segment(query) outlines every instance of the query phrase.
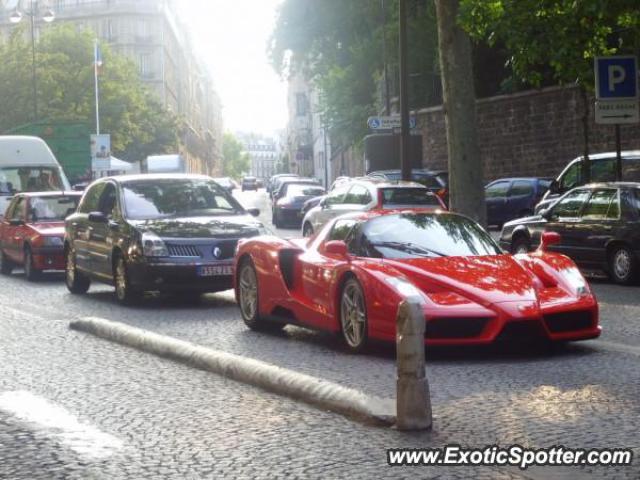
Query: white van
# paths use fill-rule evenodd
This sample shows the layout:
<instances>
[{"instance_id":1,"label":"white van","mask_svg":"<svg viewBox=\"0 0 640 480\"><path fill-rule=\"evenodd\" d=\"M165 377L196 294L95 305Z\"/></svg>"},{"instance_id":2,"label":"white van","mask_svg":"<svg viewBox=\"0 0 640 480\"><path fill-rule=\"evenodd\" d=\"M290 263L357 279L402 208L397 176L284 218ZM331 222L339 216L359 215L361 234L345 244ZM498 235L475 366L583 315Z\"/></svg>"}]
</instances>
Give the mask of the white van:
<instances>
[{"instance_id":1,"label":"white van","mask_svg":"<svg viewBox=\"0 0 640 480\"><path fill-rule=\"evenodd\" d=\"M186 164L183 157L177 154L173 154L169 155L158 155L148 156L143 162L141 169L143 173L187 173Z\"/></svg>"},{"instance_id":2,"label":"white van","mask_svg":"<svg viewBox=\"0 0 640 480\"><path fill-rule=\"evenodd\" d=\"M49 147L41 138L29 136L0 136L0 216L3 216L12 196L17 193L24 192L70 190L69 182Z\"/></svg>"}]
</instances>

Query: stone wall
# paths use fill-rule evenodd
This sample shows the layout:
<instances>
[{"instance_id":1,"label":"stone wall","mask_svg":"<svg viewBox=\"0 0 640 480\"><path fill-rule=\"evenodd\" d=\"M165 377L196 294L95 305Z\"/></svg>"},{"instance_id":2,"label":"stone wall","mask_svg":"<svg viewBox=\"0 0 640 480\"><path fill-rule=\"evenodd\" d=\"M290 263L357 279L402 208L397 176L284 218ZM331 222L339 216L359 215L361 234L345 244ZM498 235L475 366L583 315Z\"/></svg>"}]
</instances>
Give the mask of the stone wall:
<instances>
[{"instance_id":1,"label":"stone wall","mask_svg":"<svg viewBox=\"0 0 640 480\"><path fill-rule=\"evenodd\" d=\"M570 160L583 153L583 134L582 123L583 103L578 89L574 87L569 88L553 87L545 89L529 91L477 100L478 134L486 181L509 176L556 176ZM443 110L441 106L420 110L417 114L418 125L423 135L423 165L428 168L447 168L447 143ZM594 125L593 98L590 103L590 153L596 153L615 150L615 135L614 126ZM621 128L622 150L640 149L640 125L630 125Z\"/></svg>"}]
</instances>

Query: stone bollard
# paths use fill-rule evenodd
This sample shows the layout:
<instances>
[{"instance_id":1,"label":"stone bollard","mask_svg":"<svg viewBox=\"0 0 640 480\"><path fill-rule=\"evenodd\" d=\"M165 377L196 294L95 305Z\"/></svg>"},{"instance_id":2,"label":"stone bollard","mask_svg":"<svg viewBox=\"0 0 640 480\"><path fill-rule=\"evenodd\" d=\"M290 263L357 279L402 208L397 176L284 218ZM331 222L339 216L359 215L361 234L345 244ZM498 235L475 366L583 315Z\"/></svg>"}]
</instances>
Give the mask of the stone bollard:
<instances>
[{"instance_id":1,"label":"stone bollard","mask_svg":"<svg viewBox=\"0 0 640 480\"><path fill-rule=\"evenodd\" d=\"M397 354L397 416L396 427L400 430L419 430L430 429L432 425L432 414L429 387L425 372L424 336L425 330L425 320L420 297L409 297L401 303L398 309L396 332Z\"/></svg>"}]
</instances>

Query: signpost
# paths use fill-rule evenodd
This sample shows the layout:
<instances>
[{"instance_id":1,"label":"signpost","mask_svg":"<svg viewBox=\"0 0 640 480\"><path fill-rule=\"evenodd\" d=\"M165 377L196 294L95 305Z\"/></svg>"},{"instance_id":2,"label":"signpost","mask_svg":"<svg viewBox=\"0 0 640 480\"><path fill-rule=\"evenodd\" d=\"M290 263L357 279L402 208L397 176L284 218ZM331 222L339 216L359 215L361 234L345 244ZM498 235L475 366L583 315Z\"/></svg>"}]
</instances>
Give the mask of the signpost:
<instances>
[{"instance_id":1,"label":"signpost","mask_svg":"<svg viewBox=\"0 0 640 480\"><path fill-rule=\"evenodd\" d=\"M111 153L110 146L110 134L91 134L91 147L92 169L96 177L99 171L101 174L109 169Z\"/></svg>"},{"instance_id":2,"label":"signpost","mask_svg":"<svg viewBox=\"0 0 640 480\"><path fill-rule=\"evenodd\" d=\"M400 115L392 115L388 116L375 116L369 117L367 123L368 127L372 130L392 130L401 128L401 119ZM415 129L417 125L416 118L414 117L409 117L409 123L410 129Z\"/></svg>"},{"instance_id":3,"label":"signpost","mask_svg":"<svg viewBox=\"0 0 640 480\"><path fill-rule=\"evenodd\" d=\"M596 87L595 121L599 124L615 124L616 148L617 155L616 170L616 177L618 181L622 180L622 167L620 129L620 124L634 124L640 122L640 115L638 99L638 81L637 56L611 56L607 57L596 57L594 64Z\"/></svg>"}]
</instances>

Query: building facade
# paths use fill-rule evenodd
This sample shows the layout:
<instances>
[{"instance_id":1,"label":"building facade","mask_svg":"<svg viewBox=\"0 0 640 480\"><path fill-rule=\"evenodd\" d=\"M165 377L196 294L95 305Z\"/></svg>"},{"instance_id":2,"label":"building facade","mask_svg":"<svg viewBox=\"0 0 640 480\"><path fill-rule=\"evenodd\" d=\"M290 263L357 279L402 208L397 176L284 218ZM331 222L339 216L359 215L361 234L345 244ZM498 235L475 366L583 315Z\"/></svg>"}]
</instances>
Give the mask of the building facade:
<instances>
[{"instance_id":1,"label":"building facade","mask_svg":"<svg viewBox=\"0 0 640 480\"><path fill-rule=\"evenodd\" d=\"M250 161L249 174L262 179L267 180L278 172L280 165L282 154L280 143L276 137L270 137L252 133L237 133L236 135L243 144L245 152L249 155Z\"/></svg>"},{"instance_id":2,"label":"building facade","mask_svg":"<svg viewBox=\"0 0 640 480\"><path fill-rule=\"evenodd\" d=\"M222 153L222 127L221 104L213 85L213 79L204 66L195 58L187 28L181 22L176 12L175 0L53 0L48 2L39 2L40 7L51 8L55 15L55 22L71 22L78 27L94 31L99 41L109 44L114 51L126 55L136 63L141 80L152 89L165 107L177 114L184 120L184 130L181 134L181 154L186 158L190 171L212 174L220 168ZM0 35L6 38L10 33L13 25L9 22L9 15L16 9L28 12L32 5L31 0L13 0L0 14ZM38 36L44 23L40 16L36 15L36 36Z\"/></svg>"}]
</instances>

